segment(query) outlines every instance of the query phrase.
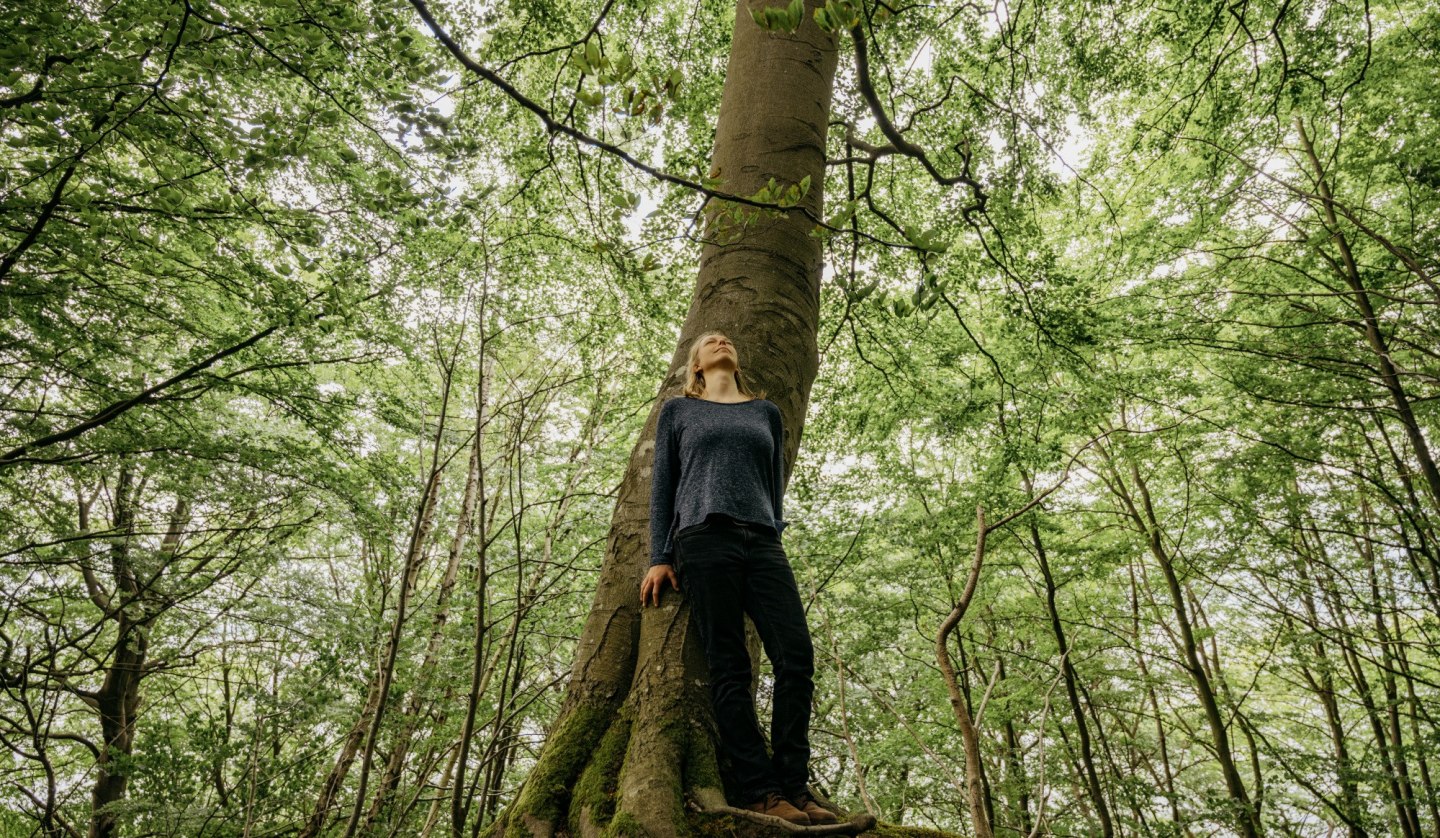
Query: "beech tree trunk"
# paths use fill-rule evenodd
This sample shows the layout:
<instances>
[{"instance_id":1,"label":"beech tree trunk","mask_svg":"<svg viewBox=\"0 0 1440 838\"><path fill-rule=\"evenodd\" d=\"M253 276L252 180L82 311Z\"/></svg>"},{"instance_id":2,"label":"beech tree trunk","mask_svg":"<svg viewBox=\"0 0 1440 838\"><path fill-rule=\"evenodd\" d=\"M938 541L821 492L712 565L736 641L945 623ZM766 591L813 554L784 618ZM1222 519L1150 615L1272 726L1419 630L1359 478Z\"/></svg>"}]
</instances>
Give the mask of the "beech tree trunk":
<instances>
[{"instance_id":1,"label":"beech tree trunk","mask_svg":"<svg viewBox=\"0 0 1440 838\"><path fill-rule=\"evenodd\" d=\"M1365 285L1358 262L1337 216L1329 175L1315 150L1302 118L1297 115L1294 122L1303 149L1312 168L1322 209L1321 218L1326 232L1335 242L1340 258L1334 269L1348 285L1356 309L1362 318L1367 342L1374 355L1382 383L1391 398L1395 411L1403 426L1435 506L1440 510L1440 471L1413 408L1412 401L1393 359L1389 340L1382 328L1382 314L1375 310L1370 289Z\"/></svg>"},{"instance_id":2,"label":"beech tree trunk","mask_svg":"<svg viewBox=\"0 0 1440 838\"><path fill-rule=\"evenodd\" d=\"M971 713L969 698L960 682L948 649L948 640L965 615L974 596L985 556L986 539L991 528L987 526L983 507L977 507L977 538L974 558L959 600L942 623L935 639L935 653L952 709L959 725L965 754L967 799L976 838L991 838L993 817L984 780L978 732ZM969 667L962 666L961 674Z\"/></svg>"},{"instance_id":3,"label":"beech tree trunk","mask_svg":"<svg viewBox=\"0 0 1440 838\"><path fill-rule=\"evenodd\" d=\"M1302 583L1301 601L1305 608L1306 628L1315 635L1310 644L1315 663L1314 668L1303 666L1299 669L1322 705L1333 749L1335 763L1336 783L1340 791L1340 802L1335 810L1346 823L1349 838L1369 838L1360 821L1363 811L1352 766L1344 720L1337 695L1334 674L1336 670L1322 639L1320 619L1306 565L1313 560L1306 545L1305 530L1297 528L1297 548L1300 552L1300 560L1295 563L1297 575ZM1317 545L1323 543L1317 538Z\"/></svg>"},{"instance_id":4,"label":"beech tree trunk","mask_svg":"<svg viewBox=\"0 0 1440 838\"><path fill-rule=\"evenodd\" d=\"M468 538L475 514L477 489L479 485L483 463L482 451L484 411L477 399L475 430L467 467L460 509L444 572L439 589L424 659L418 670L419 683L410 693L403 711L404 722L394 741L380 787L376 792L361 832L366 833L381 816L398 786L423 709L424 694L434 672L444 643L444 628L449 618L450 598L458 578L462 555L468 546Z\"/></svg>"},{"instance_id":5,"label":"beech tree trunk","mask_svg":"<svg viewBox=\"0 0 1440 838\"><path fill-rule=\"evenodd\" d=\"M682 597L668 589L659 608L640 609L639 585L649 559L649 496L656 418L665 399L679 394L688 344L701 332L718 327L735 340L746 377L780 407L784 419L786 472L797 451L810 389L816 374L821 245L805 212L791 211L778 218L762 217L744 229L738 240L703 247L698 281L672 360L622 481L592 610L579 642L566 698L537 762L516 798L489 829L492 835L549 836L563 828L577 835L594 835L605 829L624 834L663 836L679 833L687 797L706 808L725 804L717 767L702 653L691 632L688 608ZM722 192L751 196L773 179L784 187L809 178L810 187L798 206L820 218L826 139L837 56L834 36L819 30L812 16L815 0L808 0L804 21L794 34L762 31L752 20L746 0L739 0L718 122L712 173L722 180ZM713 200L706 214L721 209Z\"/></svg>"},{"instance_id":6,"label":"beech tree trunk","mask_svg":"<svg viewBox=\"0 0 1440 838\"><path fill-rule=\"evenodd\" d=\"M97 576L87 568L83 571L92 602L107 614L101 620L114 622L116 641L100 688L95 692L76 691L98 715L104 742L96 757L89 838L108 838L118 833L123 823L112 807L126 798L136 732L136 722L142 700L141 683L151 670L149 638L159 616L173 601L166 600L156 583L165 572L180 543L191 506L184 498L177 499L159 548L158 561L149 568L134 555L139 548L134 542L136 515L145 480L136 481L136 475L128 463L122 465L116 482L113 527L124 535L111 546L111 591L106 593Z\"/></svg>"},{"instance_id":7,"label":"beech tree trunk","mask_svg":"<svg viewBox=\"0 0 1440 838\"><path fill-rule=\"evenodd\" d=\"M117 817L108 807L124 798L129 778L122 764L133 752L136 715L140 701L139 687L147 661L149 616L144 593L133 569L131 536L134 526L135 485L133 472L127 464L122 466L116 482L114 528L125 535L114 543L111 552L113 593L103 606L108 611L113 600L120 606L113 609L116 632L114 653L101 687L90 699L100 718L104 744L96 761L96 779L92 791L92 818L89 831L90 838L106 838L116 833Z\"/></svg>"}]
</instances>

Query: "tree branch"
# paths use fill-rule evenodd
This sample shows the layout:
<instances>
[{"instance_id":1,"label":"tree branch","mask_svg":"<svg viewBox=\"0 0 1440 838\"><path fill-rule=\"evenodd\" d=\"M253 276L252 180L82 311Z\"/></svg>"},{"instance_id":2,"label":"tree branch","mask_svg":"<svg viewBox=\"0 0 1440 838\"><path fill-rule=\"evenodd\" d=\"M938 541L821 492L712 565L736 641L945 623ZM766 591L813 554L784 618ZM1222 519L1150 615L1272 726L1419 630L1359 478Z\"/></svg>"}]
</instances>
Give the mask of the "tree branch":
<instances>
[{"instance_id":1,"label":"tree branch","mask_svg":"<svg viewBox=\"0 0 1440 838\"><path fill-rule=\"evenodd\" d=\"M424 0L409 0L413 6L441 44L466 68L499 89L509 98L538 117L548 133L563 135L615 157L627 165L660 181L683 187L708 197L754 207L785 212L799 211L820 226L838 233L841 229L831 227L803 206L783 206L715 190L697 182L666 172L643 163L618 146L587 134L554 118L548 110L525 95L499 75L468 55L434 17Z\"/></svg>"},{"instance_id":2,"label":"tree branch","mask_svg":"<svg viewBox=\"0 0 1440 838\"><path fill-rule=\"evenodd\" d=\"M76 61L74 57L64 55L52 54L47 56L34 86L28 92L0 100L0 108L6 108L18 106L30 102L37 101L42 98L49 73L55 65L61 63L70 64Z\"/></svg>"},{"instance_id":3,"label":"tree branch","mask_svg":"<svg viewBox=\"0 0 1440 838\"><path fill-rule=\"evenodd\" d=\"M225 358L235 354L259 342L280 328L279 323L268 327L240 342L215 353L171 377L131 397L112 403L86 420L67 429L21 445L0 455L0 468L13 464L16 460L37 449L67 441L110 422L136 406L156 401L158 394L173 385L194 377Z\"/></svg>"},{"instance_id":4,"label":"tree branch","mask_svg":"<svg viewBox=\"0 0 1440 838\"><path fill-rule=\"evenodd\" d=\"M857 24L849 30L855 44L855 51L858 88L883 134L897 152L916 159L926 171L939 185L950 186L961 184L969 186L976 198L976 204L961 210L967 217L972 212L984 212L987 197L981 185L970 172L970 155L961 149L956 149L961 155L963 163L961 173L951 176L942 175L929 158L925 150L908 141L895 126L879 100L870 73L867 42L861 26Z\"/></svg>"}]
</instances>

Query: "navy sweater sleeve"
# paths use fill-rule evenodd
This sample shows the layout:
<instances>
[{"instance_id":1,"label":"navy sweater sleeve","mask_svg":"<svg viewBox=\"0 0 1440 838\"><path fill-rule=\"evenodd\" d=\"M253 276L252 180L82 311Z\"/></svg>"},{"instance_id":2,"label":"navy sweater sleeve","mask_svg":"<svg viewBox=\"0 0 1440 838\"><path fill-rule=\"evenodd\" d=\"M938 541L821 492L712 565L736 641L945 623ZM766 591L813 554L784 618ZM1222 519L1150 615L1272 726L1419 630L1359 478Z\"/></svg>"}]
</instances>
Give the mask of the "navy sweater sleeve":
<instances>
[{"instance_id":1,"label":"navy sweater sleeve","mask_svg":"<svg viewBox=\"0 0 1440 838\"><path fill-rule=\"evenodd\" d=\"M771 423L773 438L773 454L772 458L773 480L771 491L773 501L775 526L777 534L781 534L788 522L784 521L782 511L782 498L785 485L784 476L784 437L782 417L777 405L771 411Z\"/></svg>"},{"instance_id":2,"label":"navy sweater sleeve","mask_svg":"<svg viewBox=\"0 0 1440 838\"><path fill-rule=\"evenodd\" d=\"M680 475L680 463L677 436L674 421L677 399L671 399L662 406L657 422L652 472L650 533L651 539L650 564L670 564L674 561L667 553L666 549L675 513L675 501Z\"/></svg>"}]
</instances>

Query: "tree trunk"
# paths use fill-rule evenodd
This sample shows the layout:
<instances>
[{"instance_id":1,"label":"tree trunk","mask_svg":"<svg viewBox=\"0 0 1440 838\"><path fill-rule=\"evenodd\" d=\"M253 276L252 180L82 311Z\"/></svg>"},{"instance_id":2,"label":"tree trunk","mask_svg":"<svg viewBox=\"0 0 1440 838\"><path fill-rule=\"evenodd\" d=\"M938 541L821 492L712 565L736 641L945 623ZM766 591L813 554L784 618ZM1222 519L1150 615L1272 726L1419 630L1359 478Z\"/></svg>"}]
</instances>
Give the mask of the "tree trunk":
<instances>
[{"instance_id":1,"label":"tree trunk","mask_svg":"<svg viewBox=\"0 0 1440 838\"><path fill-rule=\"evenodd\" d=\"M1427 513L1416 490L1411 468L1392 441L1384 417L1378 411L1371 417L1379 438L1384 444L1396 476L1404 490L1403 500L1389 492L1379 493L1380 499L1390 507L1396 516L1397 529L1406 557L1435 612L1440 614L1440 561L1434 541L1434 532ZM1373 436L1366 434L1362 437L1377 459L1381 456L1375 445ZM1415 543L1410 542L1413 531Z\"/></svg>"},{"instance_id":2,"label":"tree trunk","mask_svg":"<svg viewBox=\"0 0 1440 838\"><path fill-rule=\"evenodd\" d=\"M1400 834L1405 838L1420 838L1419 834L1413 831L1403 805L1404 797L1398 782L1392 758L1392 748L1374 700L1372 690L1364 669L1364 660L1355 648L1353 631L1333 579L1327 574L1325 596L1330 610L1335 616L1337 630L1335 635L1372 732L1376 751L1390 791L1390 802L1395 808Z\"/></svg>"},{"instance_id":3,"label":"tree trunk","mask_svg":"<svg viewBox=\"0 0 1440 838\"><path fill-rule=\"evenodd\" d=\"M1038 561L1045 587L1047 612L1051 629L1056 641L1068 700L1077 728L1086 789L1100 823L1101 833L1104 838L1112 838L1114 831L1110 814L1094 763L1090 734L1078 690L1078 676L1070 659L1070 649L1057 606L1057 587L1050 568L1046 551L1033 515L1028 520L1028 528ZM1027 493L1033 495L1033 487L1027 474L1023 482Z\"/></svg>"},{"instance_id":4,"label":"tree trunk","mask_svg":"<svg viewBox=\"0 0 1440 838\"><path fill-rule=\"evenodd\" d=\"M147 657L148 643L142 591L131 566L131 539L134 523L134 477L130 465L121 466L116 482L113 521L115 531L123 534L111 547L111 569L113 597L107 604L116 624L116 645L101 687L92 698L101 723L103 743L96 766L96 780L92 792L92 818L89 831L90 838L105 838L115 833L116 819L109 806L123 799L129 780L122 763L132 753L135 730L135 716L139 703L139 687Z\"/></svg>"},{"instance_id":5,"label":"tree trunk","mask_svg":"<svg viewBox=\"0 0 1440 838\"><path fill-rule=\"evenodd\" d=\"M1322 163L1313 146L1302 119L1297 115L1295 123L1302 146L1314 172L1317 190L1322 200L1322 224L1335 242L1341 258L1336 270L1351 289L1353 301L1363 320L1367 342L1375 357L1383 385L1390 396L1397 415L1401 421L1435 506L1440 510L1440 472L1412 407L1411 400L1393 360L1389 343L1380 325L1381 317L1374 309L1369 289L1365 286L1347 237L1340 227L1331 187Z\"/></svg>"},{"instance_id":6,"label":"tree trunk","mask_svg":"<svg viewBox=\"0 0 1440 838\"><path fill-rule=\"evenodd\" d=\"M380 681L378 701L372 714L360 765L358 789L344 836L350 838L355 835L364 811L367 787L384 718L405 627L410 617L409 606L426 553L426 548L433 526L443 470L449 459L441 456L453 376L453 365L444 367L445 376L433 444L431 465L420 498L401 574L396 614L391 627L378 675Z\"/></svg>"},{"instance_id":7,"label":"tree trunk","mask_svg":"<svg viewBox=\"0 0 1440 838\"><path fill-rule=\"evenodd\" d=\"M471 807L465 796L465 769L476 724L479 702L487 686L489 670L485 665L488 628L486 607L489 581L488 548L489 523L487 518L486 473L482 456L476 475L476 487L480 508L476 519L475 624L471 649L471 676L466 707L455 761L450 803L451 835L458 838L464 834L465 822ZM486 423L485 414L488 403L489 373L482 351L482 357L477 384L475 448L482 451Z\"/></svg>"},{"instance_id":8,"label":"tree trunk","mask_svg":"<svg viewBox=\"0 0 1440 838\"><path fill-rule=\"evenodd\" d=\"M968 701L961 688L948 648L948 639L963 618L973 598L983 563L988 532L983 507L977 507L977 536L975 554L964 589L957 603L942 623L935 642L935 654L961 734L965 754L967 799L976 838L989 838L993 835L986 793L984 787L978 732L968 706Z\"/></svg>"},{"instance_id":9,"label":"tree trunk","mask_svg":"<svg viewBox=\"0 0 1440 838\"><path fill-rule=\"evenodd\" d=\"M648 562L649 494L656 418L665 398L678 393L689 343L702 331L718 327L732 336L740 350L742 368L781 410L786 430L786 474L797 450L810 389L816 373L821 249L806 213L793 211L746 227L738 240L704 245L696 288L671 363L621 483L594 603L580 639L565 700L537 762L513 804L492 825L491 834L549 836L567 826L575 834L592 835L607 827L630 834L671 835L681 831L685 796L707 809L725 803L716 765L702 655L690 631L688 607L674 592L667 592L660 607L641 611L638 588ZM817 3L809 0L802 25L794 35L761 31L743 0L739 3L717 129L713 172L728 194L752 195L773 179L787 187L808 178L811 186L798 206L820 218L826 137L837 56L834 37L818 29L811 14ZM713 200L706 213L711 217L721 209Z\"/></svg>"},{"instance_id":10,"label":"tree trunk","mask_svg":"<svg viewBox=\"0 0 1440 838\"><path fill-rule=\"evenodd\" d=\"M1023 751L1013 718L1007 716L1002 725L1005 743L1004 762L1006 781L1015 797L1015 805L1011 807L1018 817L1021 833L1029 835L1032 827L1032 816L1030 808L1029 783L1025 768ZM1004 656L999 656L999 678L1002 683L1007 678L1004 666Z\"/></svg>"},{"instance_id":11,"label":"tree trunk","mask_svg":"<svg viewBox=\"0 0 1440 838\"><path fill-rule=\"evenodd\" d=\"M1410 674L1410 669L1404 643L1397 643L1395 661L1398 666L1398 673L1404 677L1412 742L1424 742L1419 725L1419 718L1426 713L1424 705L1418 700L1413 679ZM1432 780L1426 748L1415 748L1415 755L1421 780L1423 795L1431 821L1431 836L1440 836L1440 806ZM1392 614L1394 633L1399 638L1399 614Z\"/></svg>"},{"instance_id":12,"label":"tree trunk","mask_svg":"<svg viewBox=\"0 0 1440 838\"><path fill-rule=\"evenodd\" d=\"M370 720L377 711L381 696L381 681L378 672L371 678L364 704L361 706L357 720L347 733L333 766L322 786L311 814L298 833L299 838L314 838L324 829L332 810L336 806L341 789L357 754L361 748Z\"/></svg>"},{"instance_id":13,"label":"tree trunk","mask_svg":"<svg viewBox=\"0 0 1440 838\"><path fill-rule=\"evenodd\" d=\"M1302 665L1301 672L1322 705L1335 759L1336 781L1341 793L1341 808L1350 838L1369 838L1359 820L1363 812L1352 766L1345 727L1334 683L1334 667L1323 641L1322 629L1306 565L1310 560L1304 530L1297 530L1297 542L1301 557L1296 563L1297 574L1303 586L1301 600L1305 608L1309 631L1314 634L1310 646L1315 658L1315 670Z\"/></svg>"},{"instance_id":14,"label":"tree trunk","mask_svg":"<svg viewBox=\"0 0 1440 838\"><path fill-rule=\"evenodd\" d=\"M470 528L475 515L476 493L482 466L482 425L484 418L483 406L476 404L476 425L454 535L449 548L446 567L440 584L428 643L423 661L418 671L419 681L412 690L403 710L404 723L394 742L380 786L377 790L361 831L368 832L370 827L381 815L396 789L419 722L426 689L429 685L442 649L445 628L449 615L449 600L457 580L462 555L467 547Z\"/></svg>"},{"instance_id":15,"label":"tree trunk","mask_svg":"<svg viewBox=\"0 0 1440 838\"><path fill-rule=\"evenodd\" d=\"M1366 529L1362 536L1354 537L1358 552L1365 559L1371 600L1369 604L1380 652L1379 678L1385 699L1385 716L1386 728L1392 748L1393 766L1400 796L1396 802L1398 815L1404 823L1404 831L1417 837L1423 834L1415 802L1399 715L1400 705L1391 648L1399 640L1391 638L1385 619L1385 606L1382 600L1376 558L1373 548L1373 534L1369 529L1372 515L1368 504L1362 497L1361 504L1362 524Z\"/></svg>"},{"instance_id":16,"label":"tree trunk","mask_svg":"<svg viewBox=\"0 0 1440 838\"><path fill-rule=\"evenodd\" d=\"M1163 775L1162 789L1170 810L1171 826L1177 833L1188 837L1190 833L1188 827L1178 808L1178 798L1175 785L1175 773L1172 767L1164 719L1143 649L1143 636L1140 623L1140 605L1138 595L1138 583L1133 566L1127 567L1130 593L1132 641L1139 675L1144 686L1147 702L1155 723L1157 740Z\"/></svg>"},{"instance_id":17,"label":"tree trunk","mask_svg":"<svg viewBox=\"0 0 1440 838\"><path fill-rule=\"evenodd\" d=\"M1183 660L1182 666L1190 676L1210 730L1213 746L1231 801L1236 828L1244 838L1258 838L1262 833L1258 812L1248 793L1235 763L1228 730L1215 690L1201 658L1202 650L1196 639L1191 617L1174 561L1165 546L1147 486L1134 462L1129 462L1129 476L1139 494L1136 500L1124 486L1114 462L1107 453L1106 459L1112 470L1111 489L1124 505L1126 514L1145 537L1149 551L1163 572L1179 632L1178 650Z\"/></svg>"},{"instance_id":18,"label":"tree trunk","mask_svg":"<svg viewBox=\"0 0 1440 838\"><path fill-rule=\"evenodd\" d=\"M996 822L994 799L994 795L979 738L979 725L985 700L990 694L990 682L983 682L981 707L977 709L969 679L970 673L979 670L979 662L971 663L970 659L971 655L967 653L965 640L968 635L974 645L973 635L968 633L955 635L956 647L960 657L959 684L966 708L974 724L973 729L976 734L974 751L978 768L977 772L983 800L985 822L993 827ZM967 754L967 767L970 760Z\"/></svg>"},{"instance_id":19,"label":"tree trunk","mask_svg":"<svg viewBox=\"0 0 1440 838\"><path fill-rule=\"evenodd\" d=\"M114 620L117 640L100 690L83 695L99 715L104 743L96 763L96 780L92 790L92 815L89 838L106 838L116 833L118 822L110 806L124 799L128 785L128 760L133 754L141 682L147 673L148 641L157 617L167 604L157 591L156 581L165 571L180 542L190 505L184 498L177 499L159 547L159 562L149 577L137 572L132 539L141 488L136 486L131 466L122 464L116 484L114 530L124 534L111 548L112 595L105 595L92 575L87 580L95 604L105 606L105 620Z\"/></svg>"}]
</instances>

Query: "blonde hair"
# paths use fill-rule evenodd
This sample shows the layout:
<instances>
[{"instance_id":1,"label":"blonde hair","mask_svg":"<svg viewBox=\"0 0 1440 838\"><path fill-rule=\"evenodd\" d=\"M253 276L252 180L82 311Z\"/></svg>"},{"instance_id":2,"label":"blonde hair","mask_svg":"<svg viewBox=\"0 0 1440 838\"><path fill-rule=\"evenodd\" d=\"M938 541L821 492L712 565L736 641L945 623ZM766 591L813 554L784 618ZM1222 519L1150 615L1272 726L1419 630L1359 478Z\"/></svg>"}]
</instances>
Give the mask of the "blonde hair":
<instances>
[{"instance_id":1,"label":"blonde hair","mask_svg":"<svg viewBox=\"0 0 1440 838\"><path fill-rule=\"evenodd\" d=\"M706 390L703 374L696 373L694 369L701 346L706 339L713 336L725 337L728 341L729 336L718 330L703 332L693 340L688 350L685 371L685 383L681 393L686 397L701 398ZM739 392L751 398L765 398L765 390L754 391L750 388L738 366L739 360L739 351L731 340L731 346L735 351L737 367L734 373L735 384Z\"/></svg>"}]
</instances>

